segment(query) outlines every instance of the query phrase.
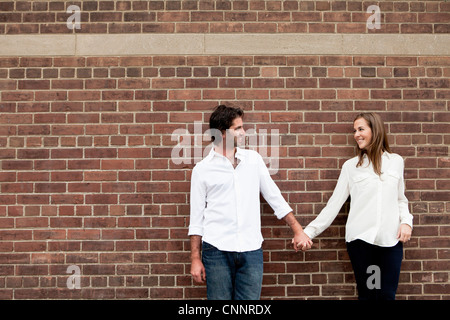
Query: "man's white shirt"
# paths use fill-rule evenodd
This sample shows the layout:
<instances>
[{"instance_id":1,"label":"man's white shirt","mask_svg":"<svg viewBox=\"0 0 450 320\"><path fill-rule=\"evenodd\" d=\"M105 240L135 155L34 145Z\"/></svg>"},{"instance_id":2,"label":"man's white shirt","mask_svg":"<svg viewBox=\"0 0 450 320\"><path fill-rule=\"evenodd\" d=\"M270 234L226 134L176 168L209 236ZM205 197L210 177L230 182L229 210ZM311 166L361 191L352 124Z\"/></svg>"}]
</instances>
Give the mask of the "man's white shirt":
<instances>
[{"instance_id":1,"label":"man's white shirt","mask_svg":"<svg viewBox=\"0 0 450 320\"><path fill-rule=\"evenodd\" d=\"M279 189L271 177L262 157L256 151L236 148L235 156L238 160L238 165L234 168L231 162L224 156L216 152L213 147L209 154L194 167L191 179L190 202L190 222L188 236L197 235L202 236L202 240L224 251L244 252L260 249L263 239L261 232L260 193L275 212L276 218L281 219L293 210L284 199Z\"/></svg>"}]
</instances>

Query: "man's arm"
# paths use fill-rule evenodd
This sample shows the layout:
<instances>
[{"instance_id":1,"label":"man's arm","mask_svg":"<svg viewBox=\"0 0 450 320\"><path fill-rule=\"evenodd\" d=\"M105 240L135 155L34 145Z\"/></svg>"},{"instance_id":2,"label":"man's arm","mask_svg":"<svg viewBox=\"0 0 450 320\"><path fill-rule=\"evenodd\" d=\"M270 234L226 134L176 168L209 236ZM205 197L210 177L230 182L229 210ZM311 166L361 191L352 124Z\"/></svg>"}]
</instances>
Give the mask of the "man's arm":
<instances>
[{"instance_id":1,"label":"man's arm","mask_svg":"<svg viewBox=\"0 0 450 320\"><path fill-rule=\"evenodd\" d=\"M274 211L274 213L279 219L283 219L291 228L294 234L294 238L292 240L293 248L297 252L299 248L303 251L311 248L312 242L310 238L304 233L303 229L293 214L290 207L283 197L280 190L271 177L269 172L261 156L258 153L257 162L259 167L260 179L260 190L264 198ZM290 212L286 214L289 210Z\"/></svg>"},{"instance_id":2,"label":"man's arm","mask_svg":"<svg viewBox=\"0 0 450 320\"><path fill-rule=\"evenodd\" d=\"M201 260L201 241L202 237L198 235L191 235L190 237L191 251L191 274L193 277L195 282L197 283L201 283L202 285L206 279L205 269L203 264Z\"/></svg>"},{"instance_id":3,"label":"man's arm","mask_svg":"<svg viewBox=\"0 0 450 320\"><path fill-rule=\"evenodd\" d=\"M201 258L201 243L203 232L203 215L206 205L206 191L199 178L198 167L196 166L193 170L191 179L190 200L190 222L188 234L190 236L191 254L191 273L196 283L203 283L206 277L204 267Z\"/></svg>"},{"instance_id":4,"label":"man's arm","mask_svg":"<svg viewBox=\"0 0 450 320\"><path fill-rule=\"evenodd\" d=\"M294 234L294 238L292 240L293 247L296 252L298 252L299 248L303 251L305 251L311 248L312 244L313 244L310 238L304 233L303 229L300 224L295 217L292 212L291 212L286 215L283 219L291 228Z\"/></svg>"}]
</instances>

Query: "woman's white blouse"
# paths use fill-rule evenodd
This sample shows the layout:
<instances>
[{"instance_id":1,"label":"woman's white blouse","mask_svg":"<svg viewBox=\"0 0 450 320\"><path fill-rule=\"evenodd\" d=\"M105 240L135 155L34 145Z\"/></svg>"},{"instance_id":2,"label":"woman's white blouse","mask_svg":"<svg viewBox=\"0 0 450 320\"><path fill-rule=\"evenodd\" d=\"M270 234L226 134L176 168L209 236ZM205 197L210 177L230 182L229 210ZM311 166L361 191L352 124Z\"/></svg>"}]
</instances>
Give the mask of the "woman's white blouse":
<instances>
[{"instance_id":1,"label":"woman's white blouse","mask_svg":"<svg viewBox=\"0 0 450 320\"><path fill-rule=\"evenodd\" d=\"M413 216L409 212L407 199L404 193L404 181L403 177L404 165L403 159L397 154L384 152L382 156L381 176L375 173L366 155L362 165L357 168L358 156L350 159L344 163L335 189L327 204L316 218L303 230L312 239L322 233L333 221L350 195L350 209L347 221L345 238L347 242L358 239L379 246L388 247L396 245L398 241L397 235L400 224L407 224L412 227Z\"/></svg>"}]
</instances>

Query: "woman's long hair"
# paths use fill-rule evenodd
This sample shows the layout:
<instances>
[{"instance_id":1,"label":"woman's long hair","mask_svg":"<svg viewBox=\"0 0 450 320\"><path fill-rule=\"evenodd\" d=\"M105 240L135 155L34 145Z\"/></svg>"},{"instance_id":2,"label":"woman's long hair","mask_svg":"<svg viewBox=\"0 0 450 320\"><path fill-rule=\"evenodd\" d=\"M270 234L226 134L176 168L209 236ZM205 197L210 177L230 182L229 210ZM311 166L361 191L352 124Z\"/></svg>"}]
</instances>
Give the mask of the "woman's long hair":
<instances>
[{"instance_id":1,"label":"woman's long hair","mask_svg":"<svg viewBox=\"0 0 450 320\"><path fill-rule=\"evenodd\" d=\"M363 163L364 154L367 154L370 163L371 162L373 167L376 174L381 175L381 157L384 151L391 153L386 132L383 121L379 115L375 113L360 113L355 117L354 121L355 121L361 118L365 119L372 131L372 138L370 144L364 149L356 148L358 149L357 153L359 158L357 165L357 167L361 166Z\"/></svg>"}]
</instances>

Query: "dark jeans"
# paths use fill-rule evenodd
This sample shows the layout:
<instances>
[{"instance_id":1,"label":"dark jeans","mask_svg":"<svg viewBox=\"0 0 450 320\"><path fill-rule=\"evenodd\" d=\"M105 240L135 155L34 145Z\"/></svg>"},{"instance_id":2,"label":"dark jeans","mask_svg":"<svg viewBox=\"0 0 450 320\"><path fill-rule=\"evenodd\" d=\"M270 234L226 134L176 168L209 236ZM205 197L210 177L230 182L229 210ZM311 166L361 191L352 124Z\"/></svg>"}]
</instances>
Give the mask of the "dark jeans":
<instances>
[{"instance_id":1,"label":"dark jeans","mask_svg":"<svg viewBox=\"0 0 450 320\"><path fill-rule=\"evenodd\" d=\"M222 251L203 241L202 248L202 260L205 268L206 274L207 296L208 300L259 300L261 292L263 272L263 254L261 248L255 251L241 252L230 252Z\"/></svg>"},{"instance_id":2,"label":"dark jeans","mask_svg":"<svg viewBox=\"0 0 450 320\"><path fill-rule=\"evenodd\" d=\"M403 256L403 244L400 242L396 245L392 247L382 247L370 244L360 240L355 240L347 243L347 249L353 268L357 285L358 295L359 300L395 300L396 291L398 286L401 264Z\"/></svg>"}]
</instances>

